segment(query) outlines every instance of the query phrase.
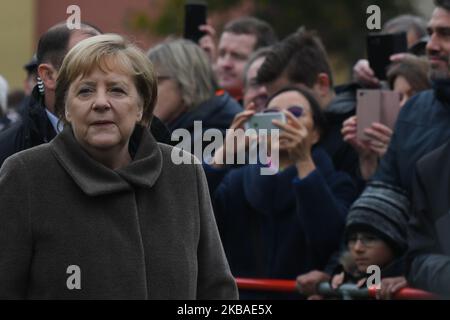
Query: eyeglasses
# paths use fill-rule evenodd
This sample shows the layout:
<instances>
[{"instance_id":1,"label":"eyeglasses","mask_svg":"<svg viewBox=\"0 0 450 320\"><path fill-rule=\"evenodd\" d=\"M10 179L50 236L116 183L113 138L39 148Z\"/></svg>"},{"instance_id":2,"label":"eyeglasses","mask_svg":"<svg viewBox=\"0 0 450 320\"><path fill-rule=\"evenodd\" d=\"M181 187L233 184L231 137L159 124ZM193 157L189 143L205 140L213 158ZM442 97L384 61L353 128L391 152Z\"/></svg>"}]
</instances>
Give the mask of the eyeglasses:
<instances>
[{"instance_id":1,"label":"eyeglasses","mask_svg":"<svg viewBox=\"0 0 450 320\"><path fill-rule=\"evenodd\" d=\"M299 117L303 115L304 113L304 111L303 107L299 106L291 106L287 108L288 111L292 113L295 117ZM266 113L277 112L281 112L281 109L277 107L272 107L269 109L267 109L262 112Z\"/></svg>"},{"instance_id":2,"label":"eyeglasses","mask_svg":"<svg viewBox=\"0 0 450 320\"><path fill-rule=\"evenodd\" d=\"M352 235L348 240L348 247L354 247L356 244L358 240L366 247L372 247L380 243L381 239L373 235L363 234L358 234L356 235Z\"/></svg>"}]
</instances>

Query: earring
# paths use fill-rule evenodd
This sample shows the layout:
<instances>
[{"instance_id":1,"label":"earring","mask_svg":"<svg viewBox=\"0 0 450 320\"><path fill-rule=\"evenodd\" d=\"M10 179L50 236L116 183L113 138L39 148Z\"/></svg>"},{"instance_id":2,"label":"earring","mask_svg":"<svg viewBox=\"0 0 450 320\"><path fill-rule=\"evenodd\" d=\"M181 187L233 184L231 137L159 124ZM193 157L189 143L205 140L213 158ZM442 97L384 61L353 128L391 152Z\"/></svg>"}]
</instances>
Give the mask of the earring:
<instances>
[{"instance_id":1,"label":"earring","mask_svg":"<svg viewBox=\"0 0 450 320\"><path fill-rule=\"evenodd\" d=\"M39 92L42 95L44 95L45 91L45 87L43 82L41 78L38 75L37 80L37 84Z\"/></svg>"}]
</instances>

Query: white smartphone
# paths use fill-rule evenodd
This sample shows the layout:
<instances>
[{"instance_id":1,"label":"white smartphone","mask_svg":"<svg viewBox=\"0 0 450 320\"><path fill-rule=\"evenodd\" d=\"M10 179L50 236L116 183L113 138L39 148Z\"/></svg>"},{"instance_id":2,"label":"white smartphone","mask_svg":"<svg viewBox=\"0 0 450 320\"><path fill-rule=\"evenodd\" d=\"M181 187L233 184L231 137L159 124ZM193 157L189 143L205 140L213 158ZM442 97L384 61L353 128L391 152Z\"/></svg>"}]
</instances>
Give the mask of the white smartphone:
<instances>
[{"instance_id":1,"label":"white smartphone","mask_svg":"<svg viewBox=\"0 0 450 320\"><path fill-rule=\"evenodd\" d=\"M273 124L271 120L277 120L283 123L286 123L286 117L284 113L280 112L269 112L267 113L257 113L252 116L245 124L245 129L254 129L257 131L264 129L268 131L275 129L281 129Z\"/></svg>"}]
</instances>

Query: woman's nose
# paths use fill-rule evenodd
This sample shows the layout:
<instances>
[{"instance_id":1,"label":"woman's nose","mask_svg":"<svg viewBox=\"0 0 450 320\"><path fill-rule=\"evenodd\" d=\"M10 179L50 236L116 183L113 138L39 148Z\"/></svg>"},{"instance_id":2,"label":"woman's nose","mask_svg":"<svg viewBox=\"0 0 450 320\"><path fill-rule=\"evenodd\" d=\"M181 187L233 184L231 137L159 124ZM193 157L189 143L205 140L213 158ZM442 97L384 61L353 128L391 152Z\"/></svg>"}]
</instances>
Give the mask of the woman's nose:
<instances>
[{"instance_id":1,"label":"woman's nose","mask_svg":"<svg viewBox=\"0 0 450 320\"><path fill-rule=\"evenodd\" d=\"M93 108L96 110L109 108L111 107L109 102L108 99L107 93L99 90L96 95L95 98L93 105Z\"/></svg>"}]
</instances>

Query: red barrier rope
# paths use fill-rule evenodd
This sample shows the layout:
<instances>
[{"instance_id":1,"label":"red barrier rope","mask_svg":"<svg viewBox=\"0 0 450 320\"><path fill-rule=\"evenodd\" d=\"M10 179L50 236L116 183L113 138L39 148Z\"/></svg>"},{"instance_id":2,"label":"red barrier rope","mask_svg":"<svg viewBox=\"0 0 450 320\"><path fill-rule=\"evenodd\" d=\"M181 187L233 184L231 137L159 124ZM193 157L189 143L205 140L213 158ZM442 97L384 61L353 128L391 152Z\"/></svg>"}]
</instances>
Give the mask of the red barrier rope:
<instances>
[{"instance_id":1,"label":"red barrier rope","mask_svg":"<svg viewBox=\"0 0 450 320\"><path fill-rule=\"evenodd\" d=\"M285 280L263 279L257 279L239 278L235 278L239 289L262 291L286 292L297 292L296 282L291 280Z\"/></svg>"},{"instance_id":2,"label":"red barrier rope","mask_svg":"<svg viewBox=\"0 0 450 320\"><path fill-rule=\"evenodd\" d=\"M393 294L392 298L395 300L435 300L440 298L434 294L431 293L423 290L413 288L409 288L408 287L400 289ZM372 298L376 298L376 291L377 291L376 287L372 287L368 289L369 295Z\"/></svg>"},{"instance_id":3,"label":"red barrier rope","mask_svg":"<svg viewBox=\"0 0 450 320\"><path fill-rule=\"evenodd\" d=\"M284 292L297 292L296 280L263 279L236 278L236 282L239 289L261 291ZM398 300L406 299L407 300L413 300L422 299L420 300L438 299L437 296L429 292L417 289L411 288L402 288L393 294L393 299ZM376 288L372 286L369 290L369 296L372 298L376 298Z\"/></svg>"}]
</instances>

